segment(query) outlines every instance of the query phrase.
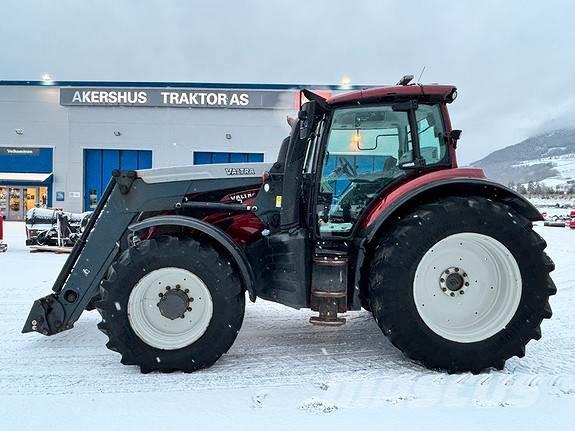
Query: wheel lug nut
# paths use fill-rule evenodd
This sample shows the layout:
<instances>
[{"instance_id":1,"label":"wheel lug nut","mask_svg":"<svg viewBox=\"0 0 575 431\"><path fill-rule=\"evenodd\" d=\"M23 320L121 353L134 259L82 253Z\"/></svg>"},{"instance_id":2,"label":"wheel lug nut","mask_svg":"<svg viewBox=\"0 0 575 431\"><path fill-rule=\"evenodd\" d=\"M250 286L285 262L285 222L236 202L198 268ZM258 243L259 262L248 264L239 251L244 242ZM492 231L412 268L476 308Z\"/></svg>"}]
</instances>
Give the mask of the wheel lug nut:
<instances>
[{"instance_id":1,"label":"wheel lug nut","mask_svg":"<svg viewBox=\"0 0 575 431\"><path fill-rule=\"evenodd\" d=\"M469 282L465 282L465 286L469 286Z\"/></svg>"},{"instance_id":2,"label":"wheel lug nut","mask_svg":"<svg viewBox=\"0 0 575 431\"><path fill-rule=\"evenodd\" d=\"M159 295L159 297L163 297L163 293L160 292Z\"/></svg>"},{"instance_id":3,"label":"wheel lug nut","mask_svg":"<svg viewBox=\"0 0 575 431\"><path fill-rule=\"evenodd\" d=\"M464 271L463 276L463 277L467 277L467 275Z\"/></svg>"},{"instance_id":4,"label":"wheel lug nut","mask_svg":"<svg viewBox=\"0 0 575 431\"><path fill-rule=\"evenodd\" d=\"M166 290L168 291L172 289L171 288L170 286L166 286Z\"/></svg>"},{"instance_id":5,"label":"wheel lug nut","mask_svg":"<svg viewBox=\"0 0 575 431\"><path fill-rule=\"evenodd\" d=\"M194 300L193 296L192 298L191 296L189 299L189 302L193 302Z\"/></svg>"},{"instance_id":6,"label":"wheel lug nut","mask_svg":"<svg viewBox=\"0 0 575 431\"><path fill-rule=\"evenodd\" d=\"M187 307L187 311L192 311L192 308L191 307Z\"/></svg>"},{"instance_id":7,"label":"wheel lug nut","mask_svg":"<svg viewBox=\"0 0 575 431\"><path fill-rule=\"evenodd\" d=\"M179 290L180 289L180 285L178 284L175 286L176 290Z\"/></svg>"},{"instance_id":8,"label":"wheel lug nut","mask_svg":"<svg viewBox=\"0 0 575 431\"><path fill-rule=\"evenodd\" d=\"M442 289L442 291L446 292L444 291L448 290L444 287Z\"/></svg>"},{"instance_id":9,"label":"wheel lug nut","mask_svg":"<svg viewBox=\"0 0 575 431\"><path fill-rule=\"evenodd\" d=\"M453 292L452 291L450 295L453 297L455 296L455 293Z\"/></svg>"},{"instance_id":10,"label":"wheel lug nut","mask_svg":"<svg viewBox=\"0 0 575 431\"><path fill-rule=\"evenodd\" d=\"M465 291L461 290L458 292L462 295L465 293L463 292Z\"/></svg>"},{"instance_id":11,"label":"wheel lug nut","mask_svg":"<svg viewBox=\"0 0 575 431\"><path fill-rule=\"evenodd\" d=\"M444 282L446 280L444 278L440 278L440 282Z\"/></svg>"},{"instance_id":12,"label":"wheel lug nut","mask_svg":"<svg viewBox=\"0 0 575 431\"><path fill-rule=\"evenodd\" d=\"M180 316L183 320L185 317L185 315L183 314Z\"/></svg>"},{"instance_id":13,"label":"wheel lug nut","mask_svg":"<svg viewBox=\"0 0 575 431\"><path fill-rule=\"evenodd\" d=\"M185 293L189 293L189 289L185 289L184 291Z\"/></svg>"},{"instance_id":14,"label":"wheel lug nut","mask_svg":"<svg viewBox=\"0 0 575 431\"><path fill-rule=\"evenodd\" d=\"M459 268L454 268L455 273L456 272L459 272Z\"/></svg>"}]
</instances>

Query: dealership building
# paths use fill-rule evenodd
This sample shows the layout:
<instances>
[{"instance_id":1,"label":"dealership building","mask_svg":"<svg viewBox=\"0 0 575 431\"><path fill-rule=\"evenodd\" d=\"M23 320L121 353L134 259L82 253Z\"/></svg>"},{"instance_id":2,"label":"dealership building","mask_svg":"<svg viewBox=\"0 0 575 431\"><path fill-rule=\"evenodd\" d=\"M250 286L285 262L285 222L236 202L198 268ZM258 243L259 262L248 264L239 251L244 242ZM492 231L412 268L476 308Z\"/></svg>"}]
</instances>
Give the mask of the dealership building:
<instances>
[{"instance_id":1,"label":"dealership building","mask_svg":"<svg viewBox=\"0 0 575 431\"><path fill-rule=\"evenodd\" d=\"M95 207L114 169L139 169L199 164L274 161L282 140L289 132L286 115L295 115L300 103L300 89L305 87L327 96L342 89L334 86L277 85L260 84L70 82L34 81L0 81L0 212L7 220L23 220L27 211L34 207L52 207L74 212L89 211Z\"/></svg>"}]
</instances>

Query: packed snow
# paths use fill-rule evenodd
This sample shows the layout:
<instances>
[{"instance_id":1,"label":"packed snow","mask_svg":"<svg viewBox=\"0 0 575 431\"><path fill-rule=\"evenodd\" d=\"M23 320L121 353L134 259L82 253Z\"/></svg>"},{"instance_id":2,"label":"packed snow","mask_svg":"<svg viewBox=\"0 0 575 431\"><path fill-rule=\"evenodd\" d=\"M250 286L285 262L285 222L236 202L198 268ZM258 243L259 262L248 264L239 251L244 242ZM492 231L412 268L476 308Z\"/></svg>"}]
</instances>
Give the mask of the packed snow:
<instances>
[{"instance_id":1,"label":"packed snow","mask_svg":"<svg viewBox=\"0 0 575 431\"><path fill-rule=\"evenodd\" d=\"M528 344L526 358L511 358L503 371L452 375L428 370L408 360L387 341L367 311L347 313L347 324L336 328L314 327L307 322L312 312L299 311L261 300L248 304L244 324L234 345L212 368L191 374L141 374L137 368L120 365L118 355L104 348L107 338L95 328L99 318L98 312L85 312L72 330L51 337L20 333L33 300L47 294L67 256L47 253L31 254L24 244L24 224L11 222L5 224L5 239L9 246L8 252L0 255L2 295L0 301L0 430L68 430L91 429L113 430L260 429L289 430L316 427L352 427L358 429L486 430L571 429L575 428L575 229L537 226L537 230L549 243L548 251L558 267L553 274L559 293L550 300L555 316L542 324L543 339Z\"/></svg>"}]
</instances>

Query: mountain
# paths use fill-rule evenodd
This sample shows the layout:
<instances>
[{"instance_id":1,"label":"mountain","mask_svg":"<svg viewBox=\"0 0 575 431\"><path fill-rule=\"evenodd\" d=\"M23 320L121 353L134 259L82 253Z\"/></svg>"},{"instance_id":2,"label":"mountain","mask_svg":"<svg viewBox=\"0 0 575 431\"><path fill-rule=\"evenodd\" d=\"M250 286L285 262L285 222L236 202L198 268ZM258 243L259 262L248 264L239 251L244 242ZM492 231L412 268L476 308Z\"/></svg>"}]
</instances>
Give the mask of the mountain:
<instances>
[{"instance_id":1,"label":"mountain","mask_svg":"<svg viewBox=\"0 0 575 431\"><path fill-rule=\"evenodd\" d=\"M472 163L472 166L482 167L488 177L504 184L526 184L530 182L537 182L553 190L565 191L575 188L575 129L562 129L531 137L517 144L493 152L481 160Z\"/></svg>"}]
</instances>

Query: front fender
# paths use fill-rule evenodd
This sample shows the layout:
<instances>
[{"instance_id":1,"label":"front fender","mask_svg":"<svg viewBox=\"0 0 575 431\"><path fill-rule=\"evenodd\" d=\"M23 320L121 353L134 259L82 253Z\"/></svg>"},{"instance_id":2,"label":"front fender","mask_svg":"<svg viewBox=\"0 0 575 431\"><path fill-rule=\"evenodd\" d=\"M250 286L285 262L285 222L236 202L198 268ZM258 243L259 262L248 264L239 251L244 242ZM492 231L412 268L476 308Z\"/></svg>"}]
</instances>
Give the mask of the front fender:
<instances>
[{"instance_id":1,"label":"front fender","mask_svg":"<svg viewBox=\"0 0 575 431\"><path fill-rule=\"evenodd\" d=\"M256 300L255 283L255 277L250 264L243 250L234 242L232 238L220 229L202 221L194 218L175 215L163 215L149 218L133 224L129 226L129 229L134 232L155 226L164 226L166 225L187 227L201 232L209 236L226 250L234 260L237 265L240 272L246 289L252 302Z\"/></svg>"}]
</instances>

